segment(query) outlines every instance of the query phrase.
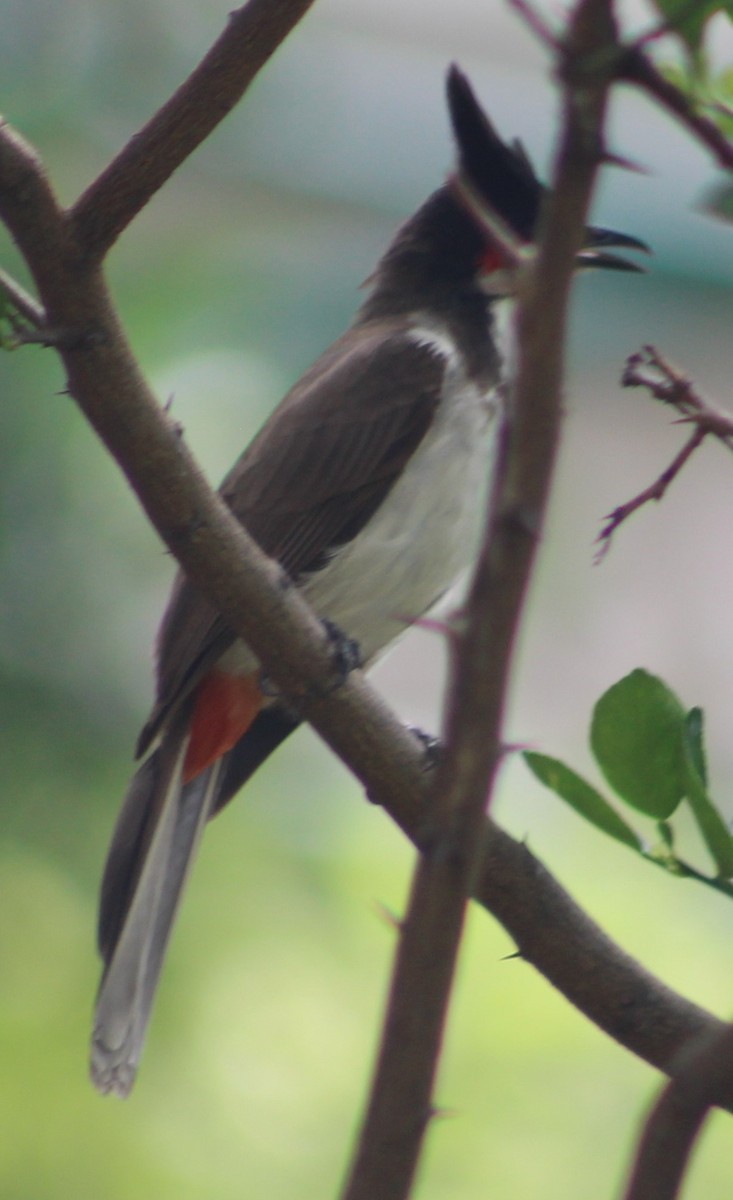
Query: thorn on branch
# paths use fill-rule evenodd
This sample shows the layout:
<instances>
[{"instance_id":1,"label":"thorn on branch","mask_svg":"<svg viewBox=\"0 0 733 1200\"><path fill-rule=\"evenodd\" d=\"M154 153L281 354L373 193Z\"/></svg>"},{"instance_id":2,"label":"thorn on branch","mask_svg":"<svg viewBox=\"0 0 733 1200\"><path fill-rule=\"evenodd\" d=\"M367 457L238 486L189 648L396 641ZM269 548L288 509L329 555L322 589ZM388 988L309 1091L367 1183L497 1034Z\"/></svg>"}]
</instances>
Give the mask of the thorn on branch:
<instances>
[{"instance_id":1,"label":"thorn on branch","mask_svg":"<svg viewBox=\"0 0 733 1200\"><path fill-rule=\"evenodd\" d=\"M535 34L541 42L554 51L560 49L560 40L538 11L526 0L509 0L509 4L523 19L528 26Z\"/></svg>"},{"instance_id":2,"label":"thorn on branch","mask_svg":"<svg viewBox=\"0 0 733 1200\"><path fill-rule=\"evenodd\" d=\"M400 934L403 927L403 922L392 909L381 901L376 901L374 905L377 915L386 926Z\"/></svg>"},{"instance_id":3,"label":"thorn on branch","mask_svg":"<svg viewBox=\"0 0 733 1200\"><path fill-rule=\"evenodd\" d=\"M461 631L453 628L453 618L449 615L443 618L435 618L422 616L415 618L403 613L395 613L394 618L404 624L406 628L416 628L443 637L449 641Z\"/></svg>"},{"instance_id":4,"label":"thorn on branch","mask_svg":"<svg viewBox=\"0 0 733 1200\"><path fill-rule=\"evenodd\" d=\"M5 313L3 318L12 329L12 336L6 340L10 348L16 348L22 345L39 345L44 348L51 348L64 352L72 352L90 350L104 343L108 335L100 329L92 329L83 331L66 327L53 327L44 323L38 324L28 322L24 315L10 310Z\"/></svg>"},{"instance_id":5,"label":"thorn on branch","mask_svg":"<svg viewBox=\"0 0 733 1200\"><path fill-rule=\"evenodd\" d=\"M429 1114L429 1120L438 1120L453 1119L459 1115L458 1110L454 1108L450 1108L442 1106L432 1105Z\"/></svg>"},{"instance_id":6,"label":"thorn on branch","mask_svg":"<svg viewBox=\"0 0 733 1200\"><path fill-rule=\"evenodd\" d=\"M175 395L172 391L166 399L163 405L163 410L171 419L172 428L174 433L179 440L183 439L185 435L185 427L182 422L176 419L172 415L175 399Z\"/></svg>"},{"instance_id":7,"label":"thorn on branch","mask_svg":"<svg viewBox=\"0 0 733 1200\"><path fill-rule=\"evenodd\" d=\"M104 335L99 331L83 333L74 330L44 326L33 327L28 325L25 320L10 312L5 316L13 331L11 346L16 348L22 345L38 345L44 348L51 348L59 350L74 351L92 348L104 340Z\"/></svg>"},{"instance_id":8,"label":"thorn on branch","mask_svg":"<svg viewBox=\"0 0 733 1200\"><path fill-rule=\"evenodd\" d=\"M611 152L606 151L603 156L602 164L612 166L637 174L646 175L651 175L650 169L644 165L628 158Z\"/></svg>"}]
</instances>

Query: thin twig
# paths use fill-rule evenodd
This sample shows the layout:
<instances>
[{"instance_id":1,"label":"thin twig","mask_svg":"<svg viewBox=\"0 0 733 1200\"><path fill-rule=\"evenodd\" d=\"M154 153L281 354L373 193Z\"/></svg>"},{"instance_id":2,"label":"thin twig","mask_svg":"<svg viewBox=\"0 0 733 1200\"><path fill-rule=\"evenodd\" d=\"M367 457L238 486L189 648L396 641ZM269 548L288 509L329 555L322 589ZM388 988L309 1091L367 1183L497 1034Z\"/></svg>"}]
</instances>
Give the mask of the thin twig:
<instances>
[{"instance_id":1,"label":"thin twig","mask_svg":"<svg viewBox=\"0 0 733 1200\"><path fill-rule=\"evenodd\" d=\"M645 1124L637 1155L623 1200L674 1200L679 1194L691 1153L705 1118L723 1087L727 1086L733 1073L733 1025L727 1025L717 1032L693 1040L683 1049L673 1070L673 1078L662 1091Z\"/></svg>"},{"instance_id":2,"label":"thin twig","mask_svg":"<svg viewBox=\"0 0 733 1200\"><path fill-rule=\"evenodd\" d=\"M628 358L621 379L622 387L641 387L647 389L654 398L677 409L684 420L695 424L723 442L729 449L733 449L733 416L715 407L703 398L686 375L652 345L645 345L643 349Z\"/></svg>"},{"instance_id":3,"label":"thin twig","mask_svg":"<svg viewBox=\"0 0 733 1200\"><path fill-rule=\"evenodd\" d=\"M662 74L644 51L647 44L669 33L673 33L688 13L684 8L672 18L655 26L637 39L632 45L616 47L614 71L617 79L626 81L642 89L688 129L702 145L706 146L724 169L733 170L733 142L725 136L714 122L699 112L697 106L681 89ZM555 50L559 45L557 36L538 11L526 0L508 0L508 4L517 11L541 42ZM694 11L698 0L690 0L690 11Z\"/></svg>"},{"instance_id":4,"label":"thin twig","mask_svg":"<svg viewBox=\"0 0 733 1200\"><path fill-rule=\"evenodd\" d=\"M693 454L708 436L713 436L733 452L733 417L706 402L687 377L652 346L645 346L643 350L632 355L628 359L621 379L622 387L643 387L656 399L676 409L681 415L680 424L692 424L695 428L688 440L669 465L657 479L630 500L616 507L607 516L597 539L599 547L593 560L598 565L608 553L614 533L631 515L650 502L660 501Z\"/></svg>"},{"instance_id":5,"label":"thin twig","mask_svg":"<svg viewBox=\"0 0 733 1200\"><path fill-rule=\"evenodd\" d=\"M710 119L702 115L684 92L661 74L644 53L637 47L631 47L619 58L618 77L640 88L660 104L695 136L696 140L709 149L722 168L729 170L733 169L733 144Z\"/></svg>"},{"instance_id":6,"label":"thin twig","mask_svg":"<svg viewBox=\"0 0 733 1200\"><path fill-rule=\"evenodd\" d=\"M514 9L538 38L542 42L552 50L557 50L559 43L558 36L537 9L526 0L508 0L509 7Z\"/></svg>"},{"instance_id":7,"label":"thin twig","mask_svg":"<svg viewBox=\"0 0 733 1200\"><path fill-rule=\"evenodd\" d=\"M672 18L655 26L637 39L632 45L616 47L614 70L616 78L631 83L646 92L689 130L701 144L707 147L723 169L733 170L733 142L725 136L714 122L699 112L697 106L685 93L658 70L644 51L646 45L666 34L673 33L686 15L686 8ZM509 6L517 11L541 42L553 50L559 47L558 37L529 0L508 0ZM694 9L699 0L690 0L690 12Z\"/></svg>"},{"instance_id":8,"label":"thin twig","mask_svg":"<svg viewBox=\"0 0 733 1200\"><path fill-rule=\"evenodd\" d=\"M691 456L705 438L706 434L703 429L697 428L670 465L664 470L656 480L632 499L614 508L605 519L606 523L601 530L597 538L599 547L594 557L594 563L599 564L609 551L612 537L621 524L625 522L632 514L651 501L661 501L668 488Z\"/></svg>"},{"instance_id":9,"label":"thin twig","mask_svg":"<svg viewBox=\"0 0 733 1200\"><path fill-rule=\"evenodd\" d=\"M648 45L670 34L678 34L689 17L696 13L700 5L700 0L687 0L675 13L664 20L653 24L648 30L637 37L634 44L635 48L642 49Z\"/></svg>"}]
</instances>

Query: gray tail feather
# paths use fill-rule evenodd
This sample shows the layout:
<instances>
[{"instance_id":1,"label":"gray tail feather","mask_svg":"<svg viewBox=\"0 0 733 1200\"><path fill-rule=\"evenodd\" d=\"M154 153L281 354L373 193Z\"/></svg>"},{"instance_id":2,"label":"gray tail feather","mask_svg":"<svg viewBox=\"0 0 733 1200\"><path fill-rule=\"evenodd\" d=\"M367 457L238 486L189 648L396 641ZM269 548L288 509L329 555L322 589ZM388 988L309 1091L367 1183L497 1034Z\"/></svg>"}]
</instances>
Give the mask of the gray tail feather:
<instances>
[{"instance_id":1,"label":"gray tail feather","mask_svg":"<svg viewBox=\"0 0 733 1200\"><path fill-rule=\"evenodd\" d=\"M215 805L222 760L183 786L182 774L189 734L180 729L167 735L164 746L141 766L132 781L111 848L103 884L100 943L106 965L96 1003L90 1069L93 1082L101 1092L127 1096L133 1085L163 961L184 886L204 827Z\"/></svg>"}]
</instances>

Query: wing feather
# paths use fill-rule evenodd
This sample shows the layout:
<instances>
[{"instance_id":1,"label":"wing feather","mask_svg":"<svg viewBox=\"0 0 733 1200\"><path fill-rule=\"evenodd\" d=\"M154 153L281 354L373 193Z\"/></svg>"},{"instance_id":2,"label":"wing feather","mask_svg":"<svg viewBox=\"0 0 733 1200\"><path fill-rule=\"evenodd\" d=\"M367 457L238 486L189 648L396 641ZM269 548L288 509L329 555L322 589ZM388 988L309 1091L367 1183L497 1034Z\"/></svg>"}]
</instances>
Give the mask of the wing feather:
<instances>
[{"instance_id":1,"label":"wing feather","mask_svg":"<svg viewBox=\"0 0 733 1200\"><path fill-rule=\"evenodd\" d=\"M294 580L319 567L336 548L350 541L376 511L425 435L440 399L446 365L445 355L433 345L417 342L406 321L375 321L349 331L324 354L286 396L221 484L221 494L237 517L266 553L279 560ZM167 716L235 639L213 607L178 573L158 643L158 701L139 741L139 753L145 750Z\"/></svg>"}]
</instances>

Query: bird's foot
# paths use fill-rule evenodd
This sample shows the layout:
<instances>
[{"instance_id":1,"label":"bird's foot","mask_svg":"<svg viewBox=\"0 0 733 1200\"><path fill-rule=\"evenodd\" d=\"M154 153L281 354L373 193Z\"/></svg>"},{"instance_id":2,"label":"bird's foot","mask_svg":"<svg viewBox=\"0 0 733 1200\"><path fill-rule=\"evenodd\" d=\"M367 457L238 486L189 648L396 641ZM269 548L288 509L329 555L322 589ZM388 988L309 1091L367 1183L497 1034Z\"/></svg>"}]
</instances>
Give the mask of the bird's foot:
<instances>
[{"instance_id":1,"label":"bird's foot","mask_svg":"<svg viewBox=\"0 0 733 1200\"><path fill-rule=\"evenodd\" d=\"M443 746L439 738L409 723L406 727L419 742L423 752L423 771L433 770L441 761L443 754Z\"/></svg>"},{"instance_id":2,"label":"bird's foot","mask_svg":"<svg viewBox=\"0 0 733 1200\"><path fill-rule=\"evenodd\" d=\"M337 678L334 688L342 685L353 671L363 666L363 660L359 643L354 639L348 636L338 625L327 619L322 619L321 623L331 646L332 659Z\"/></svg>"},{"instance_id":3,"label":"bird's foot","mask_svg":"<svg viewBox=\"0 0 733 1200\"><path fill-rule=\"evenodd\" d=\"M330 695L344 684L353 670L360 668L363 664L363 660L358 642L347 635L333 622L327 619L321 619L321 623L329 643L332 663L332 671L329 679L316 685L311 685L303 694L315 699L321 699ZM282 694L269 675L263 671L259 678L259 685L264 696L271 698L279 698Z\"/></svg>"}]
</instances>

